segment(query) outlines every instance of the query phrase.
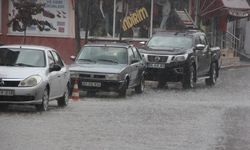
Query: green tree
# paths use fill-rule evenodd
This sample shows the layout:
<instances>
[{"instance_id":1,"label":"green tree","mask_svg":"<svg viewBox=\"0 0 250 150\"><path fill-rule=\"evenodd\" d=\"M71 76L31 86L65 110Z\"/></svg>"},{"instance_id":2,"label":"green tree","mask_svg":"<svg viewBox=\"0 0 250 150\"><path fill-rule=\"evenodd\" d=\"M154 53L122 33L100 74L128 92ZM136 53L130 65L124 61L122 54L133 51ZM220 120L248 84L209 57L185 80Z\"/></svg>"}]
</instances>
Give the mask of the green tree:
<instances>
[{"instance_id":1,"label":"green tree","mask_svg":"<svg viewBox=\"0 0 250 150\"><path fill-rule=\"evenodd\" d=\"M15 16L10 20L9 19L8 26L11 27L12 27L13 31L25 32L24 33L24 38L23 43L26 43L26 33L27 27L36 26L41 31L45 31L56 30L54 26L46 20L39 20L33 17L39 14L41 14L45 17L50 18L55 18L55 15L49 12L44 9L45 5L45 3L38 3L33 0L11 0L13 4L13 5L17 12Z\"/></svg>"}]
</instances>

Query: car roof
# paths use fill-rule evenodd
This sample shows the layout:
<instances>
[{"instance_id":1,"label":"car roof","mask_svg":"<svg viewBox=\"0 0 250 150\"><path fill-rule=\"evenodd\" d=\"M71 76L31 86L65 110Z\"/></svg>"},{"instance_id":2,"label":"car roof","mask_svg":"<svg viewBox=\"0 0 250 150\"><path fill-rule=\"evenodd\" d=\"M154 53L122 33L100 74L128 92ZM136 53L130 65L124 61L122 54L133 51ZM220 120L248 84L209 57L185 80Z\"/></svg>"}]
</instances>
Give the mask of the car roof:
<instances>
[{"instance_id":1,"label":"car roof","mask_svg":"<svg viewBox=\"0 0 250 150\"><path fill-rule=\"evenodd\" d=\"M25 45L21 44L19 45L6 45L0 46L0 48L13 48L11 49L20 48L29 49L38 50L42 50L46 51L50 50L54 50L55 49L46 46L34 45Z\"/></svg>"},{"instance_id":2,"label":"car roof","mask_svg":"<svg viewBox=\"0 0 250 150\"><path fill-rule=\"evenodd\" d=\"M167 36L172 35L177 36L175 35L186 36L192 36L198 34L204 34L204 33L198 30L168 30L170 31L166 31L158 32L152 36Z\"/></svg>"},{"instance_id":3,"label":"car roof","mask_svg":"<svg viewBox=\"0 0 250 150\"><path fill-rule=\"evenodd\" d=\"M89 43L83 46L99 46L114 47L118 47L127 48L131 46L132 46L132 45L124 41L125 42L97 42Z\"/></svg>"}]
</instances>

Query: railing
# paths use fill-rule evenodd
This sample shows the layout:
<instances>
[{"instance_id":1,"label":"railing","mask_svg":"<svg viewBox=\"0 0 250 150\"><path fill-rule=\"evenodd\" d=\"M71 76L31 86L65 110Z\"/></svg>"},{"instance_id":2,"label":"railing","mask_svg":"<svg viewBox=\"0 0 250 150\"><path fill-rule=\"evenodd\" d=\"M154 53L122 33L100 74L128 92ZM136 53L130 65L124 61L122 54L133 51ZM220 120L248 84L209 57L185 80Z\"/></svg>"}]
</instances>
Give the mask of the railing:
<instances>
[{"instance_id":1,"label":"railing","mask_svg":"<svg viewBox=\"0 0 250 150\"><path fill-rule=\"evenodd\" d=\"M237 51L240 49L241 45L241 40L233 34L229 32L226 32L225 39L224 43L225 41L225 47L227 48L231 48Z\"/></svg>"}]
</instances>

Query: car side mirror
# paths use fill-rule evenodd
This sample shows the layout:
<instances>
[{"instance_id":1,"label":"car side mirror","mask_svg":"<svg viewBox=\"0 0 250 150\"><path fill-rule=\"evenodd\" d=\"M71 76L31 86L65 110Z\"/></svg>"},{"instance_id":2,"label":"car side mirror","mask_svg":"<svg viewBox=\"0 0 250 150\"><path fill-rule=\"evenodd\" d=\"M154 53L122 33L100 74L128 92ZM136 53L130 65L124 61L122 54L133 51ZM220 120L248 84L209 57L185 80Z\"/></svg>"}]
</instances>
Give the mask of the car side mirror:
<instances>
[{"instance_id":1,"label":"car side mirror","mask_svg":"<svg viewBox=\"0 0 250 150\"><path fill-rule=\"evenodd\" d=\"M75 61L76 57L77 56L72 56L69 58L73 61Z\"/></svg>"},{"instance_id":2,"label":"car side mirror","mask_svg":"<svg viewBox=\"0 0 250 150\"><path fill-rule=\"evenodd\" d=\"M57 64L53 64L50 68L49 71L51 72L56 71L60 71L61 70L61 66Z\"/></svg>"},{"instance_id":3,"label":"car side mirror","mask_svg":"<svg viewBox=\"0 0 250 150\"><path fill-rule=\"evenodd\" d=\"M203 44L197 44L195 48L197 50L203 50L205 47L205 45Z\"/></svg>"}]
</instances>

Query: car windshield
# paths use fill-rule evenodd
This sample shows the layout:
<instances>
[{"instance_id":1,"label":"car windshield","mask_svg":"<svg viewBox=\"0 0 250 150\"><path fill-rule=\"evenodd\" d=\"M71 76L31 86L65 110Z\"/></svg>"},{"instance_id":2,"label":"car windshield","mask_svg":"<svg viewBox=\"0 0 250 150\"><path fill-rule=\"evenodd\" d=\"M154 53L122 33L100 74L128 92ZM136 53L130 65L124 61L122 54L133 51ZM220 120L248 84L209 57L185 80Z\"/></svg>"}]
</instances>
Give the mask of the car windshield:
<instances>
[{"instance_id":1,"label":"car windshield","mask_svg":"<svg viewBox=\"0 0 250 150\"><path fill-rule=\"evenodd\" d=\"M176 49L191 48L192 46L192 39L191 37L177 36L157 36L153 37L148 43L147 46L151 48L155 48L164 49L168 48L169 49L174 49L172 50Z\"/></svg>"},{"instance_id":2,"label":"car windshield","mask_svg":"<svg viewBox=\"0 0 250 150\"><path fill-rule=\"evenodd\" d=\"M126 49L126 48L115 47L97 46L85 46L81 51L77 59L78 62L93 63L102 63L121 64L127 64L128 60L128 55Z\"/></svg>"},{"instance_id":3,"label":"car windshield","mask_svg":"<svg viewBox=\"0 0 250 150\"><path fill-rule=\"evenodd\" d=\"M4 48L0 48L0 66L12 66L31 67L45 67L45 57L44 52L40 50L24 49L17 48L13 49Z\"/></svg>"}]
</instances>

